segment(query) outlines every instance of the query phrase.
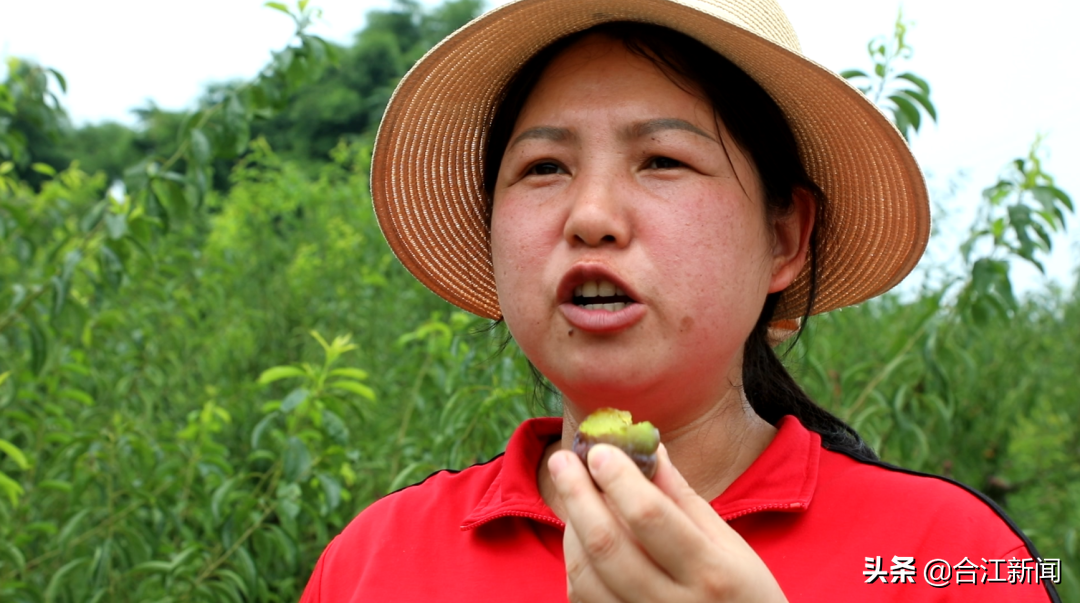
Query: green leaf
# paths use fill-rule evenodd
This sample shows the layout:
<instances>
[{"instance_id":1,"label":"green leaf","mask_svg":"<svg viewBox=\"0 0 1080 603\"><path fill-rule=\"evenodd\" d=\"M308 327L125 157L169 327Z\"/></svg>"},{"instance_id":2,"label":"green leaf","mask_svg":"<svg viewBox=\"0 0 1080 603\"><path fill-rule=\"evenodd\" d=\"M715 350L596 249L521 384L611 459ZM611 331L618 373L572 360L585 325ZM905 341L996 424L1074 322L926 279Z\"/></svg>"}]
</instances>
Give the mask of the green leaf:
<instances>
[{"instance_id":1,"label":"green leaf","mask_svg":"<svg viewBox=\"0 0 1080 603\"><path fill-rule=\"evenodd\" d=\"M53 287L53 296L52 313L51 317L54 321L60 315L65 305L68 293L68 283L58 276L53 276L50 280Z\"/></svg>"},{"instance_id":2,"label":"green leaf","mask_svg":"<svg viewBox=\"0 0 1080 603\"><path fill-rule=\"evenodd\" d=\"M1047 185L1040 185L1032 188L1031 191L1036 198L1045 208L1049 209L1054 206L1054 200L1058 201L1069 210L1073 211L1073 206L1071 198L1063 191L1055 186Z\"/></svg>"},{"instance_id":3,"label":"green leaf","mask_svg":"<svg viewBox=\"0 0 1080 603\"><path fill-rule=\"evenodd\" d=\"M999 239L1003 236L1005 231L1006 225L1004 218L998 218L993 221L991 228L991 232L995 240Z\"/></svg>"},{"instance_id":4,"label":"green leaf","mask_svg":"<svg viewBox=\"0 0 1080 603\"><path fill-rule=\"evenodd\" d=\"M236 477L232 477L221 484L214 492L211 498L211 514L215 522L221 523L221 509L222 505L232 491L236 483Z\"/></svg>"},{"instance_id":5,"label":"green leaf","mask_svg":"<svg viewBox=\"0 0 1080 603\"><path fill-rule=\"evenodd\" d=\"M258 449L260 445L262 436L264 432L269 426L272 421L279 414L275 411L268 414L256 424L252 431L251 438L251 447L254 449Z\"/></svg>"},{"instance_id":6,"label":"green leaf","mask_svg":"<svg viewBox=\"0 0 1080 603\"><path fill-rule=\"evenodd\" d=\"M94 399L87 393L81 390L74 388L67 388L59 390L59 395L76 401L88 407L94 406Z\"/></svg>"},{"instance_id":7,"label":"green leaf","mask_svg":"<svg viewBox=\"0 0 1080 603\"><path fill-rule=\"evenodd\" d=\"M937 121L937 116L935 107L927 95L915 90L906 89L897 93L908 96L920 105L934 121Z\"/></svg>"},{"instance_id":8,"label":"green leaf","mask_svg":"<svg viewBox=\"0 0 1080 603\"><path fill-rule=\"evenodd\" d=\"M905 113L898 107L894 107L893 112L893 117L895 125L906 141L910 139L909 131L911 130L911 124L909 119Z\"/></svg>"},{"instance_id":9,"label":"green leaf","mask_svg":"<svg viewBox=\"0 0 1080 603\"><path fill-rule=\"evenodd\" d=\"M109 212L104 215L106 231L110 239L116 240L121 238L127 234L127 216L123 213L117 213Z\"/></svg>"},{"instance_id":10,"label":"green leaf","mask_svg":"<svg viewBox=\"0 0 1080 603\"><path fill-rule=\"evenodd\" d=\"M296 482L301 480L311 467L311 456L309 450L302 440L295 436L291 436L287 441L286 447L284 452L283 469L283 479L287 482Z\"/></svg>"},{"instance_id":11,"label":"green leaf","mask_svg":"<svg viewBox=\"0 0 1080 603\"><path fill-rule=\"evenodd\" d=\"M12 561L20 573L25 571L26 560L21 550L12 543L6 539L4 540L0 540L0 551L4 552L8 558Z\"/></svg>"},{"instance_id":12,"label":"green leaf","mask_svg":"<svg viewBox=\"0 0 1080 603\"><path fill-rule=\"evenodd\" d=\"M61 529L57 537L57 544L61 549L65 548L68 542L81 522L93 509L91 508L84 508L70 518Z\"/></svg>"},{"instance_id":13,"label":"green leaf","mask_svg":"<svg viewBox=\"0 0 1080 603\"><path fill-rule=\"evenodd\" d=\"M318 332L313 330L309 332L312 337L315 338L323 349L325 353L329 355L331 351L331 346L325 340Z\"/></svg>"},{"instance_id":14,"label":"green leaf","mask_svg":"<svg viewBox=\"0 0 1080 603\"><path fill-rule=\"evenodd\" d=\"M85 233L89 232L101 221L110 201L103 200L94 204L80 222L80 230Z\"/></svg>"},{"instance_id":15,"label":"green leaf","mask_svg":"<svg viewBox=\"0 0 1080 603\"><path fill-rule=\"evenodd\" d=\"M194 163L198 165L205 165L209 163L211 156L211 148L210 141L202 130L197 128L192 130L189 135L191 153L191 157Z\"/></svg>"},{"instance_id":16,"label":"green leaf","mask_svg":"<svg viewBox=\"0 0 1080 603\"><path fill-rule=\"evenodd\" d=\"M307 399L309 393L307 389L303 388L296 388L289 393L282 402L280 409L280 412L287 413L293 410Z\"/></svg>"},{"instance_id":17,"label":"green leaf","mask_svg":"<svg viewBox=\"0 0 1080 603\"><path fill-rule=\"evenodd\" d=\"M146 189L146 216L156 219L162 232L167 233L170 228L170 223L169 214L154 191L152 187Z\"/></svg>"},{"instance_id":18,"label":"green leaf","mask_svg":"<svg viewBox=\"0 0 1080 603\"><path fill-rule=\"evenodd\" d=\"M196 553L197 553L200 547L197 545L191 545L173 556L169 563L170 571L174 572L184 564Z\"/></svg>"},{"instance_id":19,"label":"green leaf","mask_svg":"<svg viewBox=\"0 0 1080 603\"><path fill-rule=\"evenodd\" d=\"M154 560L140 563L132 567L129 571L132 573L145 572L166 574L170 574L173 568L169 562Z\"/></svg>"},{"instance_id":20,"label":"green leaf","mask_svg":"<svg viewBox=\"0 0 1080 603\"><path fill-rule=\"evenodd\" d=\"M906 72L897 75L897 79L903 79L914 84L919 88L923 95L930 95L930 86L924 79L910 72Z\"/></svg>"},{"instance_id":21,"label":"green leaf","mask_svg":"<svg viewBox=\"0 0 1080 603\"><path fill-rule=\"evenodd\" d=\"M368 379L368 373L362 369L352 368L337 368L339 369L334 369L329 372L329 376L337 376L348 377L360 381Z\"/></svg>"},{"instance_id":22,"label":"green leaf","mask_svg":"<svg viewBox=\"0 0 1080 603\"><path fill-rule=\"evenodd\" d=\"M55 176L57 172L51 165L44 163L37 162L39 163L33 163L31 167L36 172L50 177Z\"/></svg>"},{"instance_id":23,"label":"green leaf","mask_svg":"<svg viewBox=\"0 0 1080 603\"><path fill-rule=\"evenodd\" d=\"M223 576L234 585L239 594L232 589L228 591L237 603L242 603L247 600L251 600L247 586L244 579L239 575L231 570L225 569L218 569L215 573L216 576Z\"/></svg>"},{"instance_id":24,"label":"green leaf","mask_svg":"<svg viewBox=\"0 0 1080 603\"><path fill-rule=\"evenodd\" d=\"M123 263L113 249L108 245L103 245L99 250L99 258L101 273L106 283L114 290L119 289L125 272Z\"/></svg>"},{"instance_id":25,"label":"green leaf","mask_svg":"<svg viewBox=\"0 0 1080 603\"><path fill-rule=\"evenodd\" d=\"M339 415L327 409L323 409L321 414L322 422L322 427L329 437L336 443L344 446L348 443L349 437L349 431L345 423Z\"/></svg>"},{"instance_id":26,"label":"green leaf","mask_svg":"<svg viewBox=\"0 0 1080 603\"><path fill-rule=\"evenodd\" d=\"M83 254L80 250L76 249L65 254L64 261L61 271L60 276L65 282L70 282L74 273L76 268L83 258Z\"/></svg>"},{"instance_id":27,"label":"green leaf","mask_svg":"<svg viewBox=\"0 0 1080 603\"><path fill-rule=\"evenodd\" d=\"M318 472L316 475L326 497L327 506L329 510L333 510L337 508L341 501L341 496L342 486L334 477L324 472Z\"/></svg>"},{"instance_id":28,"label":"green leaf","mask_svg":"<svg viewBox=\"0 0 1080 603\"><path fill-rule=\"evenodd\" d=\"M57 81L60 87L62 92L67 93L67 85L66 78L57 70L52 68L48 68L47 71L51 73Z\"/></svg>"},{"instance_id":29,"label":"green leaf","mask_svg":"<svg viewBox=\"0 0 1080 603\"><path fill-rule=\"evenodd\" d=\"M239 546L234 554L235 560L233 566L241 572L247 585L251 589L256 589L258 586L258 571L254 562L246 546Z\"/></svg>"},{"instance_id":30,"label":"green leaf","mask_svg":"<svg viewBox=\"0 0 1080 603\"><path fill-rule=\"evenodd\" d=\"M7 454L19 467L21 469L26 470L30 468L30 464L21 450L9 441L4 439L0 439L0 450Z\"/></svg>"},{"instance_id":31,"label":"green leaf","mask_svg":"<svg viewBox=\"0 0 1080 603\"><path fill-rule=\"evenodd\" d=\"M67 582L67 575L71 573L82 565L92 560L87 556L69 562L60 568L51 578L44 592L44 599L45 603L51 603L57 600L62 588Z\"/></svg>"},{"instance_id":32,"label":"green leaf","mask_svg":"<svg viewBox=\"0 0 1080 603\"><path fill-rule=\"evenodd\" d=\"M25 316L29 328L28 330L31 342L31 370L35 376L40 375L48 355L48 341L43 331L35 318L31 316Z\"/></svg>"},{"instance_id":33,"label":"green leaf","mask_svg":"<svg viewBox=\"0 0 1080 603\"><path fill-rule=\"evenodd\" d=\"M287 15L292 16L288 8L285 4L278 2L269 1L264 3L264 6L281 12Z\"/></svg>"},{"instance_id":34,"label":"green leaf","mask_svg":"<svg viewBox=\"0 0 1080 603\"><path fill-rule=\"evenodd\" d=\"M861 70L855 69L850 69L841 72L840 75L845 79L849 80L855 78L869 78L868 74Z\"/></svg>"},{"instance_id":35,"label":"green leaf","mask_svg":"<svg viewBox=\"0 0 1080 603\"><path fill-rule=\"evenodd\" d=\"M156 179L157 190L158 196L166 202L172 214L176 215L182 220L188 217L189 213L189 206L184 186L180 183L173 180Z\"/></svg>"},{"instance_id":36,"label":"green leaf","mask_svg":"<svg viewBox=\"0 0 1080 603\"><path fill-rule=\"evenodd\" d=\"M282 379L296 377L302 377L306 375L304 371L298 367L285 365L270 368L263 372L258 379L257 383L265 385Z\"/></svg>"},{"instance_id":37,"label":"green leaf","mask_svg":"<svg viewBox=\"0 0 1080 603\"><path fill-rule=\"evenodd\" d=\"M375 392L369 387L359 382L348 380L339 380L328 384L328 387L350 392L363 397L371 401L375 401L376 397Z\"/></svg>"},{"instance_id":38,"label":"green leaf","mask_svg":"<svg viewBox=\"0 0 1080 603\"><path fill-rule=\"evenodd\" d=\"M38 483L36 487L40 489L44 489L55 490L68 493L72 492L73 488L72 483L55 479L47 479Z\"/></svg>"},{"instance_id":39,"label":"green leaf","mask_svg":"<svg viewBox=\"0 0 1080 603\"><path fill-rule=\"evenodd\" d=\"M912 126L917 132L921 124L921 114L917 107L908 99L898 94L894 94L888 98L894 102L903 113Z\"/></svg>"},{"instance_id":40,"label":"green leaf","mask_svg":"<svg viewBox=\"0 0 1080 603\"><path fill-rule=\"evenodd\" d=\"M9 477L4 472L0 471L0 491L7 495L13 506L17 504L20 496L25 492L21 485Z\"/></svg>"},{"instance_id":41,"label":"green leaf","mask_svg":"<svg viewBox=\"0 0 1080 603\"><path fill-rule=\"evenodd\" d=\"M1052 245L1050 235L1042 224L1032 221L1031 226L1032 230L1034 230L1041 243L1040 247L1045 251L1051 251Z\"/></svg>"}]
</instances>

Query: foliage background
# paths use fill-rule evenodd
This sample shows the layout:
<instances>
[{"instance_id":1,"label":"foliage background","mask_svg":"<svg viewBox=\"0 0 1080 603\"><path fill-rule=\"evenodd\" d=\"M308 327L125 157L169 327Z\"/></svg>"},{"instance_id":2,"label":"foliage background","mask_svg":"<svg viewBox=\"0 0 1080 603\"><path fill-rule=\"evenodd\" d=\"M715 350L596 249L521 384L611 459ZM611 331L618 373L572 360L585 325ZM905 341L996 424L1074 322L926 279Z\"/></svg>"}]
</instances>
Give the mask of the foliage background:
<instances>
[{"instance_id":1,"label":"foliage background","mask_svg":"<svg viewBox=\"0 0 1080 603\"><path fill-rule=\"evenodd\" d=\"M0 95L0 597L9 601L295 601L326 542L370 501L443 467L461 468L501 452L509 432L527 416L559 413L558 398L535 388L528 365L502 330L451 308L417 283L391 256L370 209L367 181L372 132L397 79L429 47L479 11L476 0L455 0L429 10L409 1L372 14L352 45L338 48L305 33L314 7L269 4L293 18L298 34L253 81L210 85L197 112L187 115L146 108L137 129L107 123L72 129L55 95L65 85L60 73L27 63L13 63ZM814 319L786 360L814 398L858 428L888 462L953 477L983 491L1003 505L1047 557L1063 559L1063 599L1079 601L1080 443L1075 372L1080 343L1080 297L1076 291L1048 290L1016 300L1008 278L1010 264L1041 260L1072 203L1041 168L1037 145L988 185L985 206L964 247L965 271L904 297L893 295ZM896 31L871 43L870 69L846 74L886 106L909 136L934 115L928 83L900 68L908 52L901 20ZM108 192L115 180L125 181L126 194Z\"/></svg>"}]
</instances>

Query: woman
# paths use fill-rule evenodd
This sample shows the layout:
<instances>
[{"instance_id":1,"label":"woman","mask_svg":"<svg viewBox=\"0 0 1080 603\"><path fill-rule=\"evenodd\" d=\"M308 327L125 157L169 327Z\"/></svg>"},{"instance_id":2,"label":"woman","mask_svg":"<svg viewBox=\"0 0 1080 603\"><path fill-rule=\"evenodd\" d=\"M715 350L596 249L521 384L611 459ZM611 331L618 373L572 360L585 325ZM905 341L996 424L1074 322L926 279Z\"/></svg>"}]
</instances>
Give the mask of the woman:
<instances>
[{"instance_id":1,"label":"woman","mask_svg":"<svg viewBox=\"0 0 1080 603\"><path fill-rule=\"evenodd\" d=\"M904 142L878 111L842 80L799 56L793 32L771 0L715 2L523 0L478 18L428 54L399 85L380 130L373 165L373 198L385 236L406 267L437 294L482 316L503 320L528 358L563 393L564 418L529 420L514 433L504 456L458 473L442 472L371 505L327 548L305 592L305 601L703 601L932 600L1043 601L1056 596L1048 583L1010 584L1005 566L978 585L950 578L1003 558L1036 559L1029 542L988 502L958 485L882 466L851 429L813 404L786 373L768 345L785 320L852 304L886 291L910 271L925 246L929 223L925 186ZM663 435L657 473L651 482L616 448L596 446L584 464L567 450L577 425L588 413L610 405L657 424ZM950 579L925 569L934 558L948 560Z\"/></svg>"}]
</instances>

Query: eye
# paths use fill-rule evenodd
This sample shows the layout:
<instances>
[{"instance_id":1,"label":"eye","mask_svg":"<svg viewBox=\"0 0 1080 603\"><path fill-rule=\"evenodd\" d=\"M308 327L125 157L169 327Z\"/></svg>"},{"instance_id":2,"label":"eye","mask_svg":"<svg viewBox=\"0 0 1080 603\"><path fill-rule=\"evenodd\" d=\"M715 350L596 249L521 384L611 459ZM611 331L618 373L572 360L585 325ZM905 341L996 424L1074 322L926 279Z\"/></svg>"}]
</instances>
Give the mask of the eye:
<instances>
[{"instance_id":1,"label":"eye","mask_svg":"<svg viewBox=\"0 0 1080 603\"><path fill-rule=\"evenodd\" d=\"M683 163L668 157L657 156L650 159L646 165L646 168L651 169L672 169L681 167L685 167Z\"/></svg>"},{"instance_id":2,"label":"eye","mask_svg":"<svg viewBox=\"0 0 1080 603\"><path fill-rule=\"evenodd\" d=\"M527 170L526 175L537 175L541 176L558 174L567 172L558 164L550 161L545 161L533 165Z\"/></svg>"}]
</instances>

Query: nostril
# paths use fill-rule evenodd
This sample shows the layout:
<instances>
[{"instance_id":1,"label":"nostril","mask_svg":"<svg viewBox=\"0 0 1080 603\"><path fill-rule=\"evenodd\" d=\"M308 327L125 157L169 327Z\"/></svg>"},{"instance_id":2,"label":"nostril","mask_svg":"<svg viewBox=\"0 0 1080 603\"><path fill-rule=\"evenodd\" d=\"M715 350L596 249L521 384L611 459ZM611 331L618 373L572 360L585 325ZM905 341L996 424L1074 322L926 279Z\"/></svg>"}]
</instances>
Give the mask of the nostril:
<instances>
[{"instance_id":1,"label":"nostril","mask_svg":"<svg viewBox=\"0 0 1080 603\"><path fill-rule=\"evenodd\" d=\"M615 237L616 236L608 234L610 235L605 235L602 239L602 241L607 242L615 242Z\"/></svg>"}]
</instances>

